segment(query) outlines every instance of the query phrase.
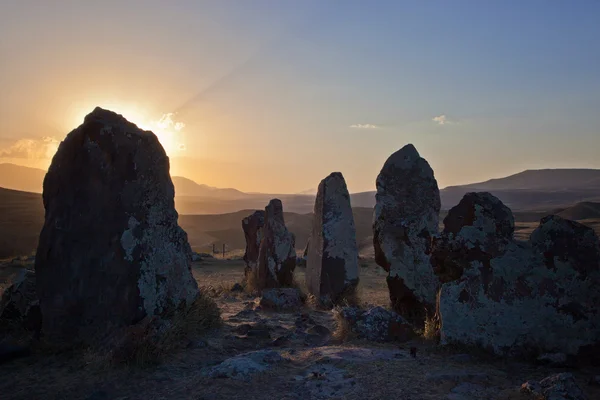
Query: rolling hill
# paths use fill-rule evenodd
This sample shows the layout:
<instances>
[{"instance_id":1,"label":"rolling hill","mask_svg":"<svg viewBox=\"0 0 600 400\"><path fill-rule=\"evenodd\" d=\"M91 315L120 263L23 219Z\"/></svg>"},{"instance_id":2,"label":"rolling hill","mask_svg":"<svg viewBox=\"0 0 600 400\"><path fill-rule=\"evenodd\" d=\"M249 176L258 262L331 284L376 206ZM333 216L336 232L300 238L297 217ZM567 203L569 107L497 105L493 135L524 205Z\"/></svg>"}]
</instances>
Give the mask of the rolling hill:
<instances>
[{"instance_id":1,"label":"rolling hill","mask_svg":"<svg viewBox=\"0 0 600 400\"><path fill-rule=\"evenodd\" d=\"M500 199L515 212L534 212L536 221L538 214L552 212L557 209L564 209L580 202L600 202L600 169L544 169L540 170L527 170L510 176L467 185L451 186L440 190L442 209L447 210L457 204L468 191L489 191ZM233 188L216 188L197 183L184 177L172 176L176 194L176 206L180 214L218 214L231 213L247 209L262 209L272 197L282 199L285 211L303 214L313 212L315 192L311 189L295 194L245 193ZM45 171L37 169L23 167L12 164L0 164L0 187L40 193ZM375 204L375 190L350 194L353 207L373 208Z\"/></svg>"},{"instance_id":2,"label":"rolling hill","mask_svg":"<svg viewBox=\"0 0 600 400\"><path fill-rule=\"evenodd\" d=\"M596 219L600 219L600 203L588 202L582 202L576 204L573 206L557 212L558 215L566 219L579 220Z\"/></svg>"}]
</instances>

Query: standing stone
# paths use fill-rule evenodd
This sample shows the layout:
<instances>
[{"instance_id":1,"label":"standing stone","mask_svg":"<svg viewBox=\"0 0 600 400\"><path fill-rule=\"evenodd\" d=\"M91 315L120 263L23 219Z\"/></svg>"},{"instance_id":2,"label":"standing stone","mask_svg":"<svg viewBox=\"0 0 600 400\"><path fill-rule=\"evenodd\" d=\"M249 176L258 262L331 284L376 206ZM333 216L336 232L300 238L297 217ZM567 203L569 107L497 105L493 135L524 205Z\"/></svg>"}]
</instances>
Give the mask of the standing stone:
<instances>
[{"instance_id":1,"label":"standing stone","mask_svg":"<svg viewBox=\"0 0 600 400\"><path fill-rule=\"evenodd\" d=\"M426 160L422 158L412 144L408 144L388 158L377 178L376 184L377 188L373 227L375 256L375 261L389 273L387 280L392 304L396 312L410 320L423 322L426 307L431 314L435 309L436 294L439 284L438 279L435 275L430 260L432 237L437 234L440 208L440 198L438 186L432 169Z\"/></svg>"},{"instance_id":2,"label":"standing stone","mask_svg":"<svg viewBox=\"0 0 600 400\"><path fill-rule=\"evenodd\" d=\"M177 223L178 215L174 207L174 187L169 174L169 159L153 132L143 131L120 115L97 107L92 113L86 116L83 124L68 134L55 155L44 181L43 199L45 210L45 222L40 235L35 264L37 288L43 320L42 327L44 335L66 343L94 341L121 327L134 324L148 316L165 316L181 307L189 306L198 296L198 286L191 273L191 250L186 234Z\"/></svg>"},{"instance_id":3,"label":"standing stone","mask_svg":"<svg viewBox=\"0 0 600 400\"><path fill-rule=\"evenodd\" d=\"M260 245L263 235L263 230L265 219L265 212L260 209L242 220L242 227L244 232L246 243L245 253L243 258L246 265L245 270L245 278L250 274L257 274Z\"/></svg>"},{"instance_id":4,"label":"standing stone","mask_svg":"<svg viewBox=\"0 0 600 400\"><path fill-rule=\"evenodd\" d=\"M337 303L346 295L352 295L359 281L358 252L356 241L356 230L348 190L342 174L338 172L334 172L320 182L315 203L311 237L308 249L306 280L308 291L324 304Z\"/></svg>"},{"instance_id":5,"label":"standing stone","mask_svg":"<svg viewBox=\"0 0 600 400\"><path fill-rule=\"evenodd\" d=\"M259 256L258 280L261 287L266 288L288 287L293 285L293 275L296 263L295 242L295 238L293 234L288 231L285 225L283 211L282 202L278 199L274 199L269 202L265 209L265 215L264 236L261 242Z\"/></svg>"},{"instance_id":6,"label":"standing stone","mask_svg":"<svg viewBox=\"0 0 600 400\"><path fill-rule=\"evenodd\" d=\"M592 228L553 215L543 218L527 243L512 239L514 224L510 210L488 193L467 194L461 203L449 212L442 240L455 252L445 266L460 272L455 274L458 278L443 284L440 295L439 312L441 319L441 341L446 344L455 343L480 346L502 356L537 357L544 353L563 353L569 361L584 363L600 359L600 310L597 306L600 302L600 243ZM446 256L438 254L440 248L435 245L433 260L441 260ZM456 215L463 215L462 222L455 220Z\"/></svg>"}]
</instances>

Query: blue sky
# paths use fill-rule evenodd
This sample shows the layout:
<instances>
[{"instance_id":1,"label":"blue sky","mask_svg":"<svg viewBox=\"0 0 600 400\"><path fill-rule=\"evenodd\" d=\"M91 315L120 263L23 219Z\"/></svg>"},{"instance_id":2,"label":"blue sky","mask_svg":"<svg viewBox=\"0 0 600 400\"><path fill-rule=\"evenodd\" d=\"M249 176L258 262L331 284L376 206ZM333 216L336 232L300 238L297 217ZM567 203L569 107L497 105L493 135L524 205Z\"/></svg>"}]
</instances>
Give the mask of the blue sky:
<instances>
[{"instance_id":1,"label":"blue sky","mask_svg":"<svg viewBox=\"0 0 600 400\"><path fill-rule=\"evenodd\" d=\"M50 136L58 141L77 124L81 112L108 103L126 116L134 104L138 111L130 114L148 125L169 113L186 127L180 131L163 131L172 160L173 172L213 186L231 186L250 191L293 192L311 188L334 169L343 172L352 191L372 190L376 176L386 158L402 145L412 142L433 167L440 186L478 181L510 174L528 168L577 167L600 168L600 22L600 1L288 1L97 1L0 1L0 85L3 89L0 105L0 158L30 166L45 152L15 153L15 142L27 139L32 146Z\"/></svg>"}]
</instances>

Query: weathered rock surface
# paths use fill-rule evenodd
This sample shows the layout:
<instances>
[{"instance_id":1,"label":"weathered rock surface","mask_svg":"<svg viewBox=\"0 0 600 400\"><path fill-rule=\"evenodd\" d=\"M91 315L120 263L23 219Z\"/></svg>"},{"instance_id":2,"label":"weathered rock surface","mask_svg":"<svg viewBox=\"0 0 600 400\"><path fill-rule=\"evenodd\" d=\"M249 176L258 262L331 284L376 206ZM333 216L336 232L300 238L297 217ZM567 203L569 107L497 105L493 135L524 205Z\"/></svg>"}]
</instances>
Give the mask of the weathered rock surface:
<instances>
[{"instance_id":1,"label":"weathered rock surface","mask_svg":"<svg viewBox=\"0 0 600 400\"><path fill-rule=\"evenodd\" d=\"M214 378L228 378L236 380L249 381L255 374L269 370L276 364L285 361L278 352L269 350L261 350L242 354L226 360L215 366L202 371L203 375Z\"/></svg>"},{"instance_id":2,"label":"weathered rock surface","mask_svg":"<svg viewBox=\"0 0 600 400\"><path fill-rule=\"evenodd\" d=\"M489 270L490 260L504 253L508 245L513 242L514 224L514 218L510 209L494 196L486 192L467 193L456 207L452 208L444 220L445 227L440 236L435 238L433 242L432 261L435 272L442 282L449 282L461 278L464 270L470 268L473 261L479 261Z\"/></svg>"},{"instance_id":3,"label":"weathered rock surface","mask_svg":"<svg viewBox=\"0 0 600 400\"><path fill-rule=\"evenodd\" d=\"M19 330L23 329L28 331L39 332L41 328L41 315L36 290L36 285L35 274L32 270L20 269L12 281L12 282L4 291L0 300L0 331L16 329Z\"/></svg>"},{"instance_id":4,"label":"weathered rock surface","mask_svg":"<svg viewBox=\"0 0 600 400\"><path fill-rule=\"evenodd\" d=\"M421 157L413 145L409 144L390 156L384 165L376 181L377 190L373 224L375 259L389 274L387 279L392 303L398 313L412 320L424 321L425 307L433 314L439 281L434 273L430 260L431 245L432 237L437 234L440 208L440 199L438 186L433 171L426 160Z\"/></svg>"},{"instance_id":5,"label":"weathered rock surface","mask_svg":"<svg viewBox=\"0 0 600 400\"><path fill-rule=\"evenodd\" d=\"M260 244L258 276L259 285L266 288L285 287L293 286L293 273L296 265L295 238L293 234L286 229L284 219L282 202L278 199L274 199L269 202L265 209L265 215L264 236Z\"/></svg>"},{"instance_id":6,"label":"weathered rock surface","mask_svg":"<svg viewBox=\"0 0 600 400\"><path fill-rule=\"evenodd\" d=\"M359 281L358 250L356 242L356 230L348 190L342 174L338 172L334 172L320 182L315 203L311 236L308 249L306 280L308 291L323 303L338 303L344 296L351 295L354 291Z\"/></svg>"},{"instance_id":7,"label":"weathered rock surface","mask_svg":"<svg viewBox=\"0 0 600 400\"><path fill-rule=\"evenodd\" d=\"M524 383L521 387L521 391L546 400L586 400L587 398L575 381L574 376L570 373L560 373L548 377L539 382L535 381L529 381Z\"/></svg>"},{"instance_id":8,"label":"weathered rock surface","mask_svg":"<svg viewBox=\"0 0 600 400\"><path fill-rule=\"evenodd\" d=\"M446 220L449 224L440 239L444 253L440 254L439 241L433 248L436 270L454 271L445 276L461 277L442 285L439 307L442 343L456 342L484 347L497 354L536 357L544 353L563 353L568 357L579 356L580 361L598 356L600 348L600 311L597 305L600 301L600 247L597 236L592 229L578 223L553 216L543 218L527 243L512 240L513 220L508 209L488 193L467 194L456 210L451 210ZM454 249L452 254L447 253L447 248ZM446 262L440 268L440 261Z\"/></svg>"},{"instance_id":9,"label":"weathered rock surface","mask_svg":"<svg viewBox=\"0 0 600 400\"><path fill-rule=\"evenodd\" d=\"M174 207L174 188L169 173L169 159L154 133L139 129L120 115L97 107L92 113L86 116L83 124L71 132L60 145L44 180L43 200L45 208L45 221L40 237L35 262L37 288L43 319L43 334L68 342L79 341L87 342L116 328L134 324L149 315L166 315L193 302L198 294L197 284L191 273L191 251L186 234L177 224L178 215Z\"/></svg>"},{"instance_id":10,"label":"weathered rock surface","mask_svg":"<svg viewBox=\"0 0 600 400\"><path fill-rule=\"evenodd\" d=\"M288 310L298 308L302 306L302 303L299 290L295 288L275 288L271 289L263 290L259 305L264 308L279 310Z\"/></svg>"},{"instance_id":11,"label":"weathered rock surface","mask_svg":"<svg viewBox=\"0 0 600 400\"><path fill-rule=\"evenodd\" d=\"M357 337L379 342L394 341L405 342L411 339L415 336L412 326L404 319L393 311L389 311L382 307L376 307L366 310L355 307L344 307L338 311L343 319L348 323L352 332L356 333Z\"/></svg>"},{"instance_id":12,"label":"weathered rock surface","mask_svg":"<svg viewBox=\"0 0 600 400\"><path fill-rule=\"evenodd\" d=\"M259 256L260 244L263 237L263 229L265 221L265 212L260 209L242 220L242 227L244 232L246 243L245 253L243 258L246 265L245 270L245 274L246 278L250 274L256 274L257 272Z\"/></svg>"}]
</instances>

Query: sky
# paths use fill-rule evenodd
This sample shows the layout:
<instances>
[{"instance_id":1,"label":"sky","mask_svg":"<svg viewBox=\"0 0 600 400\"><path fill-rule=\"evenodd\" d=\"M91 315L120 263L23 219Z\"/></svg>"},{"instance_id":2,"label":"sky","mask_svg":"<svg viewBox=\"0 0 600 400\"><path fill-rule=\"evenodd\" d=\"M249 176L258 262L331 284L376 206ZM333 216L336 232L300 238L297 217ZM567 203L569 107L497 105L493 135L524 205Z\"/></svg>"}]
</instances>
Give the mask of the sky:
<instances>
[{"instance_id":1,"label":"sky","mask_svg":"<svg viewBox=\"0 0 600 400\"><path fill-rule=\"evenodd\" d=\"M295 193L314 188L332 171L342 171L351 192L374 190L376 176L389 155L410 142L432 166L440 187L497 178L531 168L600 168L600 2L595 0L397 1L227 0L201 1L130 0L126 1L0 0L0 161L46 169L59 142L97 105L110 109L158 135L171 159L171 173L216 187L231 187L250 192Z\"/></svg>"}]
</instances>

